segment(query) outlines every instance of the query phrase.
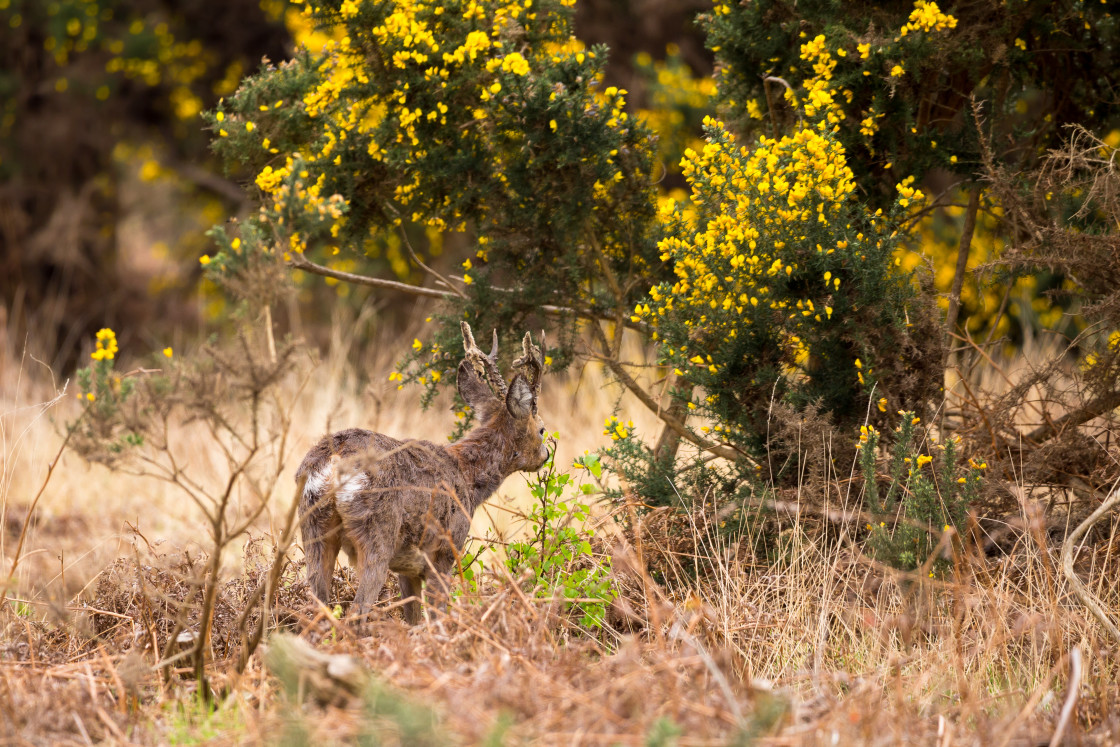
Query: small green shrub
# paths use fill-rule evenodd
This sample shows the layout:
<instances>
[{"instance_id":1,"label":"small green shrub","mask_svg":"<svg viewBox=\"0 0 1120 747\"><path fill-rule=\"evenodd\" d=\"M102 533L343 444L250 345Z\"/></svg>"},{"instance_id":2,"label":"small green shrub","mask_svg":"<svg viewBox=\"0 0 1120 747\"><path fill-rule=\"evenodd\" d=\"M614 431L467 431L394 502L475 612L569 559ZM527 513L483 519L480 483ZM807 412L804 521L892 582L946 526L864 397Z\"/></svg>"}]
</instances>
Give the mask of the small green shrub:
<instances>
[{"instance_id":1,"label":"small green shrub","mask_svg":"<svg viewBox=\"0 0 1120 747\"><path fill-rule=\"evenodd\" d=\"M859 444L859 463L865 486L865 508L878 522L868 522L868 546L873 557L896 568L912 570L922 566L938 549L943 533L952 530L959 534L964 530L969 505L976 497L985 464L968 460L967 464L960 464L959 439L952 437L928 450L928 454L920 453L928 435L920 426L920 419L912 412L900 412L901 424L896 428L888 457L885 495L881 495L878 470L880 434L872 425L862 426ZM947 560L941 556L930 565L930 574L947 565Z\"/></svg>"},{"instance_id":2,"label":"small green shrub","mask_svg":"<svg viewBox=\"0 0 1120 747\"><path fill-rule=\"evenodd\" d=\"M527 519L534 532L527 540L510 543L506 560L507 568L517 577L527 573L535 595L539 598L562 597L568 600L566 607L579 615L579 623L586 628L602 628L608 606L617 595L610 581L611 564L609 557L597 557L591 544L595 529L590 525L591 506L582 499L597 490L591 484L574 481L570 473L556 471L553 454L541 472L529 485L536 504ZM586 455L576 460L576 465L586 470L596 478L600 477L602 468L597 455ZM572 489L575 495L565 500L564 493Z\"/></svg>"}]
</instances>

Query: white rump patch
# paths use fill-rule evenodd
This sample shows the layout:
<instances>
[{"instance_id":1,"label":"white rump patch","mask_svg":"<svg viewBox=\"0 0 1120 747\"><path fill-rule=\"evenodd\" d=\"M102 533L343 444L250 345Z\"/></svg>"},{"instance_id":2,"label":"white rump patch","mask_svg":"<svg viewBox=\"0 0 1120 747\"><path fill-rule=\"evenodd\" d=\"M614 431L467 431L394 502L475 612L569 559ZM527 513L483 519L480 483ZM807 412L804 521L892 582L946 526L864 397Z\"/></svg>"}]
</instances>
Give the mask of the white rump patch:
<instances>
[{"instance_id":1,"label":"white rump patch","mask_svg":"<svg viewBox=\"0 0 1120 747\"><path fill-rule=\"evenodd\" d=\"M312 470L307 476L304 488L304 500L309 501L313 498L321 496L324 490L330 482L333 470L333 461L327 461L317 468Z\"/></svg>"},{"instance_id":2,"label":"white rump patch","mask_svg":"<svg viewBox=\"0 0 1120 747\"><path fill-rule=\"evenodd\" d=\"M340 483L335 490L335 496L336 502L346 503L352 500L369 486L369 481L367 475L362 471L356 471L342 478Z\"/></svg>"}]
</instances>

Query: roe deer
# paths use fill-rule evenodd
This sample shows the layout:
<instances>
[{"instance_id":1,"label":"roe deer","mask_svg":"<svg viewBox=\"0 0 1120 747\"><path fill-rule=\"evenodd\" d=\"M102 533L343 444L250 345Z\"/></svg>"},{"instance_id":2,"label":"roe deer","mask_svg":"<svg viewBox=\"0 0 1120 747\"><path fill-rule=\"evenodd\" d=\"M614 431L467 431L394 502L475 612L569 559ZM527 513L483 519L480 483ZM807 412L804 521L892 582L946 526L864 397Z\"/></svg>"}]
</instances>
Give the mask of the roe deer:
<instances>
[{"instance_id":1,"label":"roe deer","mask_svg":"<svg viewBox=\"0 0 1120 747\"><path fill-rule=\"evenodd\" d=\"M497 366L497 331L489 355L478 349L467 322L461 323L466 358L458 366L456 388L478 417L478 425L457 442L445 446L418 440L403 441L362 429L348 429L328 435L308 452L295 474L300 498L300 525L311 593L326 603L339 550L345 548L352 564L356 559L359 582L351 611L360 616L368 613L378 597L390 569L398 574L405 619L412 625L420 621L420 604L416 597L425 579L424 603L446 605L451 571L465 542L473 513L513 472L538 470L548 459L544 426L536 411L545 359L526 332L522 355L512 365L525 369L507 384Z\"/></svg>"}]
</instances>

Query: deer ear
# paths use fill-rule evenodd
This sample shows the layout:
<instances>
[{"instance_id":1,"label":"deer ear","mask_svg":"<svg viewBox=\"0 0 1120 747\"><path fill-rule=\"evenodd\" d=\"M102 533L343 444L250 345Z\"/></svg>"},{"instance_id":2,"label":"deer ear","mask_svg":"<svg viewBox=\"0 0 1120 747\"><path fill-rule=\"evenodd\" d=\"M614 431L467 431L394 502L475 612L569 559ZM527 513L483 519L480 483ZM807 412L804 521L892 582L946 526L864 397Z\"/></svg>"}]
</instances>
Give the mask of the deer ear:
<instances>
[{"instance_id":1,"label":"deer ear","mask_svg":"<svg viewBox=\"0 0 1120 747\"><path fill-rule=\"evenodd\" d=\"M527 419L532 412L533 400L533 393L530 385L523 375L518 373L508 387L506 399L506 407L511 416L519 420Z\"/></svg>"},{"instance_id":2,"label":"deer ear","mask_svg":"<svg viewBox=\"0 0 1120 747\"><path fill-rule=\"evenodd\" d=\"M488 385L480 379L470 364L464 360L459 365L457 375L457 389L464 401L476 411L480 413L484 406L494 401L495 398Z\"/></svg>"}]
</instances>

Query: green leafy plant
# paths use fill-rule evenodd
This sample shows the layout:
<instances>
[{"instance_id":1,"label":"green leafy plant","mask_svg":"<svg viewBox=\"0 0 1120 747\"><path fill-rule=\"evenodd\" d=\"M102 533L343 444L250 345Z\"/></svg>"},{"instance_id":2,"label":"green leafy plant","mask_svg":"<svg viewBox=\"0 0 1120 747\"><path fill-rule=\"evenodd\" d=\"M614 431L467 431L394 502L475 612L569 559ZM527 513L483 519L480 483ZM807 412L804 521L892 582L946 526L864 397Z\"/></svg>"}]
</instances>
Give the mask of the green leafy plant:
<instances>
[{"instance_id":1,"label":"green leafy plant","mask_svg":"<svg viewBox=\"0 0 1120 747\"><path fill-rule=\"evenodd\" d=\"M912 412L900 412L901 424L895 429L887 460L886 493L881 495L878 474L880 433L871 425L862 426L858 447L860 470L864 480L866 510L879 520L867 524L869 549L875 558L905 571L928 566L931 576L936 569L947 567L947 561L943 553L937 557L945 532L953 531L959 534L964 530L969 506L975 500L986 464L969 459L965 465L960 462L959 438L952 437L928 450L927 454L920 453L929 435L920 426L920 419Z\"/></svg>"},{"instance_id":2,"label":"green leafy plant","mask_svg":"<svg viewBox=\"0 0 1120 747\"><path fill-rule=\"evenodd\" d=\"M564 597L567 607L579 615L579 623L586 628L603 628L608 606L617 595L610 578L611 566L609 557L597 556L590 542L595 533L591 523L591 506L584 499L597 491L592 484L574 481L570 473L556 471L553 454L530 486L536 504L527 518L533 533L526 540L512 543L507 548L506 566L516 576L527 574L534 593L539 598ZM602 475L602 466L597 455L588 454L578 459L574 463L597 479ZM574 494L567 498L563 496L570 491Z\"/></svg>"}]
</instances>

